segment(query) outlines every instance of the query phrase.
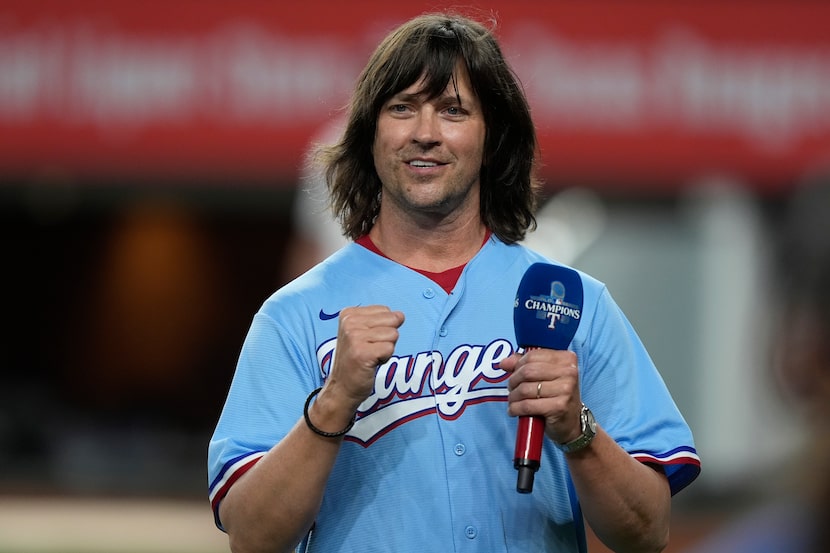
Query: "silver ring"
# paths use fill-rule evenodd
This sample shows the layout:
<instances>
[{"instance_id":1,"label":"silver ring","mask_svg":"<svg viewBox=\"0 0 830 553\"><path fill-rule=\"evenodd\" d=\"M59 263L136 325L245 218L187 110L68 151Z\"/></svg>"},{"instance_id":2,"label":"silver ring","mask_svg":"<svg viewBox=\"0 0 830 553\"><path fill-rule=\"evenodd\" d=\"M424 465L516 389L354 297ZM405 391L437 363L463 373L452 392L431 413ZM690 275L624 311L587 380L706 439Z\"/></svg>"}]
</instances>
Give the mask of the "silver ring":
<instances>
[{"instance_id":1,"label":"silver ring","mask_svg":"<svg viewBox=\"0 0 830 553\"><path fill-rule=\"evenodd\" d=\"M536 399L540 399L541 393L542 382L541 381L537 384L536 393Z\"/></svg>"}]
</instances>

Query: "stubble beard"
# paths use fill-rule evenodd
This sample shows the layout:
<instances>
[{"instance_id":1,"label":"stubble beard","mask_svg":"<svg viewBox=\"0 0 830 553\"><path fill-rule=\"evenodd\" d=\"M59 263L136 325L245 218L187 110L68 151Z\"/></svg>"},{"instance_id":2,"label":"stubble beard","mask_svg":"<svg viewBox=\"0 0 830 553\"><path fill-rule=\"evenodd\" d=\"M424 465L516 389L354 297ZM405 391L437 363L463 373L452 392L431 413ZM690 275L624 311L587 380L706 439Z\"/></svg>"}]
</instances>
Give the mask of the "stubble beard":
<instances>
[{"instance_id":1,"label":"stubble beard","mask_svg":"<svg viewBox=\"0 0 830 553\"><path fill-rule=\"evenodd\" d=\"M416 179L403 185L401 190L394 192L390 190L386 191L400 210L416 220L421 220L431 222L437 222L447 218L458 212L472 192L474 182L459 184L451 180L444 185L439 193L429 192L428 197L423 197L419 188L433 186L431 177Z\"/></svg>"}]
</instances>

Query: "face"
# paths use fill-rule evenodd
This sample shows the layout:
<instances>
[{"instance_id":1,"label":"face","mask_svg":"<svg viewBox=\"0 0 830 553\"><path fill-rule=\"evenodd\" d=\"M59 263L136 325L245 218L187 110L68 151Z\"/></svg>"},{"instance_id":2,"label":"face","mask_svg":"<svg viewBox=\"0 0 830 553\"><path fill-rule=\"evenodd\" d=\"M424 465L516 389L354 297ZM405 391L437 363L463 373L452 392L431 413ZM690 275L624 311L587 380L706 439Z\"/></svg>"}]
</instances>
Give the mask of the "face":
<instances>
[{"instance_id":1,"label":"face","mask_svg":"<svg viewBox=\"0 0 830 553\"><path fill-rule=\"evenodd\" d=\"M373 149L374 163L382 184L381 214L396 210L402 215L428 217L443 217L463 210L477 214L479 209L479 182L485 139L485 122L478 99L474 95L464 68L460 65L455 80L451 80L443 94L431 100L417 93L423 86L422 80L397 94L384 104L379 115Z\"/></svg>"}]
</instances>

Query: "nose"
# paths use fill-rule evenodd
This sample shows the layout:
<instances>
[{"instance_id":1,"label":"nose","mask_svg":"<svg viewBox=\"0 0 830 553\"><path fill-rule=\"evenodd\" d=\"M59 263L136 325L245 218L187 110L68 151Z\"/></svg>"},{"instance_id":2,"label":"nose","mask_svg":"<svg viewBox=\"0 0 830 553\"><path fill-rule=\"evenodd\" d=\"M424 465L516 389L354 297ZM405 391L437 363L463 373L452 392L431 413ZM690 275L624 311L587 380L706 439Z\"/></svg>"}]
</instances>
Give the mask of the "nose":
<instances>
[{"instance_id":1,"label":"nose","mask_svg":"<svg viewBox=\"0 0 830 553\"><path fill-rule=\"evenodd\" d=\"M412 139L414 143L431 146L440 143L440 131L438 118L438 114L432 109L421 109L415 119L412 134Z\"/></svg>"}]
</instances>

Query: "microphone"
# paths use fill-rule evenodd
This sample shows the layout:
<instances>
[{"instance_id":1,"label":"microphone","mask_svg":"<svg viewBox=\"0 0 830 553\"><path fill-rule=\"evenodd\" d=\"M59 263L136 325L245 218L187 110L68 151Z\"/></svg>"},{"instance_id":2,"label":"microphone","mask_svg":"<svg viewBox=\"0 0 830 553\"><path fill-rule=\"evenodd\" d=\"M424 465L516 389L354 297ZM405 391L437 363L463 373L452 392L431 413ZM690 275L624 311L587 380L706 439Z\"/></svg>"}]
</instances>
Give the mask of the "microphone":
<instances>
[{"instance_id":1,"label":"microphone","mask_svg":"<svg viewBox=\"0 0 830 553\"><path fill-rule=\"evenodd\" d=\"M567 350L577 330L580 321L583 304L583 290L581 277L574 269L545 263L534 263L527 269L520 282L514 304L514 327L518 346L527 350L539 348L558 350ZM517 492L528 493L532 491L535 474L539 468L546 421L543 416L519 416L513 467L517 470Z\"/></svg>"}]
</instances>

